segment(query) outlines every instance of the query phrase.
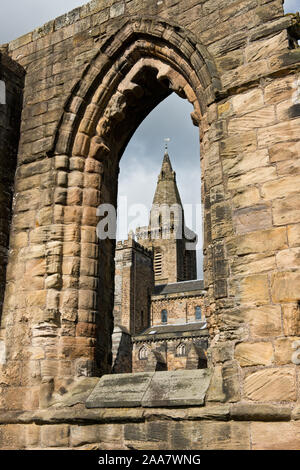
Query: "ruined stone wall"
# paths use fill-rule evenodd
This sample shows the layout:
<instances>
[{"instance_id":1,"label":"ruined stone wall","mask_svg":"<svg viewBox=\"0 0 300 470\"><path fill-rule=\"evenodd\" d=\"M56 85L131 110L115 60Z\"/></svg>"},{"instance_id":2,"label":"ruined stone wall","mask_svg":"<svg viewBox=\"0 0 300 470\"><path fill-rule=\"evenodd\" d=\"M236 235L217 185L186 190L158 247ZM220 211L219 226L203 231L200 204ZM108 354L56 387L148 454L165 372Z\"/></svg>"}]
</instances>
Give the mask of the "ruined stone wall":
<instances>
[{"instance_id":1,"label":"ruined stone wall","mask_svg":"<svg viewBox=\"0 0 300 470\"><path fill-rule=\"evenodd\" d=\"M227 137L209 144L215 151L202 159L203 171L213 175L220 162L227 179L227 192L232 195L231 201L224 199L222 184L214 186L210 193L219 200L211 205L212 231L206 234L211 240L219 238L220 231L227 234L227 243L218 242L211 252L211 261L206 260L206 270L215 264L216 272L214 295L217 305L223 305L228 292L227 306L222 314L214 316L209 323L214 332L220 331L220 341L214 357L215 362L225 361L230 358L237 378L235 391L236 399L255 401L282 401L297 402L299 398L298 375L299 369L292 360L294 342L299 339L299 267L296 260L299 245L298 188L298 168L299 144L298 138L299 116L299 75L291 72L288 76L278 78L274 76L261 80L259 85L235 95L215 107L219 125L227 129ZM259 48L252 44L248 49L249 58L254 57L257 63L267 47L275 47L276 43L282 44L286 41L284 32L270 40L262 41ZM288 54L298 54L299 48L277 58L270 58L270 64L284 63ZM212 167L209 158L215 158L217 147L219 158ZM223 315L227 326L220 327ZM227 282L222 281L222 276L227 276ZM234 227L229 222L229 213Z\"/></svg>"},{"instance_id":2,"label":"ruined stone wall","mask_svg":"<svg viewBox=\"0 0 300 470\"><path fill-rule=\"evenodd\" d=\"M26 71L23 111L6 292L2 318L1 341L5 343L6 354L0 366L1 408L7 410L34 410L46 406L48 398L65 389L79 376L103 374L110 370L113 297L114 242L98 243L95 231L98 222L97 209L100 202L116 203L119 158L136 128L153 108L173 91L193 104L192 120L200 129L202 174L202 197L204 208L204 279L210 305L209 326L210 335L209 364L213 377L203 413L210 404L223 402L231 411L225 416L231 422L206 422L193 445L207 448L230 447L299 447L299 367L295 355L295 341L299 339L299 131L299 49L295 46L299 31L299 19L292 15L283 16L282 0L248 0L238 1L208 0L122 1L94 1L10 43L7 51ZM10 428L21 423L6 415L3 447L17 443L17 430ZM172 422L169 446L175 449L179 442L170 440L176 426L201 429L185 415L180 424ZM143 423L134 424L140 442L152 441ZM69 446L69 424L64 423L66 436L61 442ZM155 418L163 429L164 409ZM116 446L123 446L123 438L118 437ZM39 432L33 445L40 445Z\"/></svg>"},{"instance_id":3,"label":"ruined stone wall","mask_svg":"<svg viewBox=\"0 0 300 470\"><path fill-rule=\"evenodd\" d=\"M17 159L22 103L24 71L19 65L11 60L5 53L0 51L0 319L1 319L5 285L9 238L14 180Z\"/></svg>"},{"instance_id":4,"label":"ruined stone wall","mask_svg":"<svg viewBox=\"0 0 300 470\"><path fill-rule=\"evenodd\" d=\"M151 306L152 310L152 325L162 325L162 320L161 313L164 308L168 313L168 324L182 324L197 321L195 317L195 309L198 305L201 307L203 319L205 319L206 311L203 294L201 293L192 294L183 292L180 294L170 294L163 296L152 296L152 302Z\"/></svg>"},{"instance_id":5,"label":"ruined stone wall","mask_svg":"<svg viewBox=\"0 0 300 470\"><path fill-rule=\"evenodd\" d=\"M58 410L53 409L36 411L32 413L17 413L9 412L4 415L6 424L1 426L0 442L2 449L51 449L124 450L130 449L143 450L167 450L171 449L192 450L298 450L299 446L300 421L299 407L291 412L289 405L259 404L247 404L239 403L215 404L211 403L203 407L167 408L141 408L99 409L87 410L83 404Z\"/></svg>"}]
</instances>

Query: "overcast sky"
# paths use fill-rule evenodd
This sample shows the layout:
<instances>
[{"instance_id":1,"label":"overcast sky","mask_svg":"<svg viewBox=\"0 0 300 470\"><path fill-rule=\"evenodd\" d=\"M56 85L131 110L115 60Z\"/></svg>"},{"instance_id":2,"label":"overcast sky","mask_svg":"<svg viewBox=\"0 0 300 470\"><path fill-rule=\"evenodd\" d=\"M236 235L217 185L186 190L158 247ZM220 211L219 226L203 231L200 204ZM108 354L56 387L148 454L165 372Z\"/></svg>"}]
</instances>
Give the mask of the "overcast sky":
<instances>
[{"instance_id":1,"label":"overcast sky","mask_svg":"<svg viewBox=\"0 0 300 470\"><path fill-rule=\"evenodd\" d=\"M176 172L179 190L183 204L192 204L196 205L200 203L200 171L199 148L199 131L193 126L189 115L192 110L191 104L173 94L158 106L141 125L131 140L122 158L119 186L119 197L123 202L120 207L124 207L124 196L127 196L129 208L132 204L144 204L150 209L164 152L164 138L168 137L172 140L169 145L169 152L173 168ZM0 44L4 44L69 11L85 3L81 0L21 0L1 0L0 35ZM202 263L201 248L202 244L201 223L194 208L193 214L186 214L187 224L199 234L198 269L198 276L202 277ZM294 12L300 9L300 0L285 0L285 12ZM134 227L134 216L129 219ZM147 224L147 219L141 222Z\"/></svg>"},{"instance_id":2,"label":"overcast sky","mask_svg":"<svg viewBox=\"0 0 300 470\"><path fill-rule=\"evenodd\" d=\"M1 0L0 34L0 44L8 42L40 26L46 22L71 10L88 2L80 0ZM299 0L285 0L284 4L286 12L293 12L300 9L300 4Z\"/></svg>"}]
</instances>

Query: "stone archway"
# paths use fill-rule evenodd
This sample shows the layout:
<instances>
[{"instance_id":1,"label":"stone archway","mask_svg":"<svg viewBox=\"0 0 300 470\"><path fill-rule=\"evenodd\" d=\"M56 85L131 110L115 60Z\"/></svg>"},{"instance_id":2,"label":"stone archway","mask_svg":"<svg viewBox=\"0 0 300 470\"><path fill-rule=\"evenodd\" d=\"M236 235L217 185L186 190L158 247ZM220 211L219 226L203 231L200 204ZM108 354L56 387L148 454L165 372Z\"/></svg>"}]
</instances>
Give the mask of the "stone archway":
<instances>
[{"instance_id":1,"label":"stone archway","mask_svg":"<svg viewBox=\"0 0 300 470\"><path fill-rule=\"evenodd\" d=\"M110 372L114 270L113 257L115 245L113 240L98 241L96 237L97 211L98 204L109 203L116 206L117 184L120 158L129 140L138 126L151 110L173 91L193 104L194 110L191 116L195 126L201 126L201 117L218 92L214 85L219 83L213 63L207 52L203 55L204 48L194 43L186 32L177 27L147 19L143 19L125 26L119 33L122 41L114 38L102 47L101 53L93 61L80 83L68 100L67 109L61 119L50 156L57 162L58 176L57 180L63 183L55 189L62 195L56 208L57 218L53 223L62 223L64 227L68 227L67 238L55 245L55 249L60 251L61 256L55 279L57 283L50 287L49 303L46 310L49 314L45 322L53 322L53 298L59 307L53 327L60 337L57 344L58 356L73 357L72 372L75 376L79 374L92 375ZM64 253L64 243L68 243L69 230L79 233L76 245L76 255L70 261L70 252ZM58 327L62 330L64 322L70 322L70 317L76 321L76 336L60 335ZM71 273L64 272L65 266L72 262ZM78 348L78 342L86 341L86 347ZM59 177L60 170L63 175L67 174L68 181ZM183 41L186 47L177 48L177 43ZM159 28L162 39L158 39L155 33Z\"/></svg>"},{"instance_id":2,"label":"stone archway","mask_svg":"<svg viewBox=\"0 0 300 470\"><path fill-rule=\"evenodd\" d=\"M82 73L80 80L75 83L64 104L64 109L51 135L45 158L32 164L30 156L18 170L18 180L23 188L23 179L29 177L28 188L40 180L34 174L45 173L39 184L45 197L41 199L28 245L16 250L17 256L11 265L2 325L6 327L4 374L10 376L13 369L19 377L9 391L18 395L17 404L21 398L20 387L24 389L25 407L34 408L45 400L39 394L51 395L53 391L63 390L74 377L99 375L110 372L114 268L113 259L115 244L113 240L97 241L96 229L98 220L96 212L100 203L116 204L117 184L119 160L129 140L138 126L151 110L173 91L193 105L192 122L199 127L202 142L207 128L207 121L204 117L209 106L222 97L221 85L214 62L207 50L189 31L173 23L146 17L129 19L107 39ZM30 199L38 190L29 190L24 199L21 188L21 213L30 209ZM12 278L15 274L12 264L20 265L18 285ZM18 290L27 292L21 301ZM28 217L24 229L32 225ZM18 241L12 236L12 246ZM24 265L18 255L26 260ZM40 389L41 382L47 384ZM18 326L17 333L12 325ZM19 340L15 343L16 333Z\"/></svg>"},{"instance_id":3,"label":"stone archway","mask_svg":"<svg viewBox=\"0 0 300 470\"><path fill-rule=\"evenodd\" d=\"M76 377L103 373L109 370L111 318L113 241L98 245L95 230L97 219L96 209L100 202L115 202L119 159L134 130L151 109L173 90L194 104L193 121L200 129L204 219L205 287L210 308L209 322L211 339L208 361L214 373L206 398L204 415L184 410L180 420L187 431L186 448L200 447L197 435L202 435L201 448L223 448L238 443L241 448L259 447L261 442L271 449L279 434L293 436L299 414L299 371L294 349L299 339L299 252L300 248L299 183L299 51L296 40L299 36L299 16L283 15L282 0L231 2L229 6L223 1L155 1L94 1L0 48L26 70L23 108L4 305L0 333L0 408L7 410L34 410L48 406L52 392L63 396ZM66 445L50 419L59 419L53 410L53 415L41 414L4 417L8 427L6 442L11 445L10 424L42 423L50 426L55 445ZM138 430L151 428L150 421L156 415L138 410L130 424L134 423L139 412ZM167 427L170 449L178 445L173 438L176 428L171 417ZM121 429L119 441L126 447L126 429ZM221 405L216 424L214 403ZM200 416L212 417L212 423L201 422ZM48 446L43 427L41 446ZM295 438L291 436L287 444L295 449ZM58 430L68 433L68 423ZM161 414L155 420L159 425Z\"/></svg>"}]
</instances>

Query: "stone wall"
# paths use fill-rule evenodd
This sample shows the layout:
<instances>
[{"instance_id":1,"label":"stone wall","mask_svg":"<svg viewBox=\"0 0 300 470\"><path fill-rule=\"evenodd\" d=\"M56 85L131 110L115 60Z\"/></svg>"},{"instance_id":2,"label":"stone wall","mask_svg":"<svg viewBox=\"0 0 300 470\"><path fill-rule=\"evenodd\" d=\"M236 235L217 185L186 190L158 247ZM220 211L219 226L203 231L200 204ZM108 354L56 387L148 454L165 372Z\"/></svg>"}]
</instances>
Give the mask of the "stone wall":
<instances>
[{"instance_id":1,"label":"stone wall","mask_svg":"<svg viewBox=\"0 0 300 470\"><path fill-rule=\"evenodd\" d=\"M171 449L192 450L298 450L300 439L299 405L292 413L289 405L259 404L212 404L205 407L194 407L163 409L154 408L100 409L87 410L82 406L57 410L37 411L33 413L7 413L1 417L2 424L0 438L1 449L60 449L64 450L68 448L90 450L167 450Z\"/></svg>"},{"instance_id":2,"label":"stone wall","mask_svg":"<svg viewBox=\"0 0 300 470\"><path fill-rule=\"evenodd\" d=\"M13 194L14 179L17 161L17 156L21 118L24 71L17 63L13 61L0 48L0 318L1 320L4 293L8 250L12 200Z\"/></svg>"},{"instance_id":3,"label":"stone wall","mask_svg":"<svg viewBox=\"0 0 300 470\"><path fill-rule=\"evenodd\" d=\"M202 197L204 208L204 280L210 306L208 319L210 335L209 367L213 372L212 385L202 414L211 403L226 402L228 422L217 422L218 416L196 425L185 417L180 424L168 421L168 446L175 449L179 444L175 437L185 424L193 437L193 429L202 436L188 445L209 448L229 447L266 448L299 447L299 367L294 355L299 336L299 249L300 245L299 180L299 71L300 53L296 40L299 36L299 17L283 14L282 0L245 0L241 1L205 0L127 1L95 0L8 44L8 53L26 72L23 109L6 290L2 319L1 340L7 352L0 369L1 409L21 411L46 407L48 398L68 388L70 383L81 375L96 376L110 371L114 272L114 241L108 240L98 243L96 232L98 203L116 203L119 160L134 131L151 110L173 91L193 104L192 121L201 131ZM18 445L18 419L2 413L2 447ZM147 433L153 423L134 425L134 446L162 446ZM116 446L124 446L123 429L130 429L128 413L120 430L107 410L105 415L117 440ZM58 441L44 438L47 432L57 432L47 420L27 447ZM57 429L63 446L76 445L69 439L70 425L65 415ZM160 422L165 413L162 409L154 418Z\"/></svg>"}]
</instances>

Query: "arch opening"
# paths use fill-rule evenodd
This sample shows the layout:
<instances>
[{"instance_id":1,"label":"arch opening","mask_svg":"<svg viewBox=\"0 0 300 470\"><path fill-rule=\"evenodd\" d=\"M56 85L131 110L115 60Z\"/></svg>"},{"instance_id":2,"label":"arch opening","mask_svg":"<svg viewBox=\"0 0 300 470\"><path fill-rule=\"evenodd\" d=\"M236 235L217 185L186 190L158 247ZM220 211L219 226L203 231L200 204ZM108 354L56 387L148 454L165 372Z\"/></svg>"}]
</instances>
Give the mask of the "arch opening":
<instances>
[{"instance_id":1,"label":"arch opening","mask_svg":"<svg viewBox=\"0 0 300 470\"><path fill-rule=\"evenodd\" d=\"M76 202L77 207L65 212L64 219L65 224L72 222L72 213L78 211L81 234L80 249L78 256L78 321L91 340L91 347L88 358L80 358L80 371L86 362L86 375L97 375L109 372L112 360L111 349L111 336L113 328L114 280L115 271L114 267L115 239L108 238L96 239L94 232L99 220L97 207L106 203L116 208L119 163L125 149L134 132L145 118L156 106L173 92L186 99L192 104L194 109L191 116L194 125L199 126L202 111L212 97L211 76L203 74L207 68L197 48L188 57L195 56L195 60L179 57L176 49L171 45L161 44L156 40L135 37L121 57L116 57L117 52L113 44L109 46L110 53L114 58L113 66L109 67L93 64L90 69L91 80L74 94L69 100L56 137L54 155L70 155L68 163L69 179L67 201L70 193L73 195L77 186L77 170L80 166L83 176L79 183L80 195ZM64 297L69 287L67 279L63 286L60 296ZM66 340L65 336L60 338L59 349L63 348ZM93 253L86 254L91 243L93 247ZM108 58L101 56L100 62ZM60 318L60 328L64 319ZM196 65L196 56L199 61Z\"/></svg>"}]
</instances>

